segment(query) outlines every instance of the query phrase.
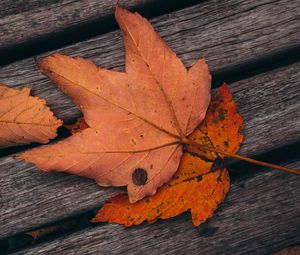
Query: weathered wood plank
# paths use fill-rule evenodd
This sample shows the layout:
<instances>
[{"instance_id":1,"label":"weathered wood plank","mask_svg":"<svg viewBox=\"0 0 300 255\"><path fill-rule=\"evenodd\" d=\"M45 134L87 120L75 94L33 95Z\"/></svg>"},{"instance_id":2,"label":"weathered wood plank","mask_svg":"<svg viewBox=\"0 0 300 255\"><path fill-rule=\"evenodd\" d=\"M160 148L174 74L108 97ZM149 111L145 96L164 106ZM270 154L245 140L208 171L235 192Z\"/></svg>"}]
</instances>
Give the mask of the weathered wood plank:
<instances>
[{"instance_id":1,"label":"weathered wood plank","mask_svg":"<svg viewBox=\"0 0 300 255\"><path fill-rule=\"evenodd\" d=\"M168 43L183 60L188 67L200 57L205 57L212 71L218 70L279 51L281 49L299 44L300 32L300 5L298 0L279 0L247 1L243 0L223 1L208 0L191 7L152 19L154 26ZM69 99L53 86L53 84L40 74L35 65L34 59L31 58L0 68L0 81L11 86L18 87L26 85L32 87L34 94L46 99L48 103L58 117L68 121L79 116L79 112ZM107 68L121 70L124 64L124 53L120 31L115 31L62 49L59 51L72 55L80 55L92 59L99 65Z\"/></svg>"},{"instance_id":2,"label":"weathered wood plank","mask_svg":"<svg viewBox=\"0 0 300 255\"><path fill-rule=\"evenodd\" d=\"M113 224L104 224L92 228L88 228L64 237L26 249L14 254L59 254L63 253L70 254L270 254L283 248L298 244L300 240L300 188L299 190L300 180L299 176L271 171L261 173L252 178L246 179L231 185L231 190L227 198L217 211L213 218L198 228L194 228L191 223L190 215L186 214L170 220L159 221L151 225L144 224L140 226L129 228ZM300 161L287 164L288 167L300 168Z\"/></svg>"},{"instance_id":3,"label":"weathered wood plank","mask_svg":"<svg viewBox=\"0 0 300 255\"><path fill-rule=\"evenodd\" d=\"M0 158L0 220L1 224L0 233L0 238L33 228L75 214L92 209L100 205L104 198L111 194L115 189L100 188L90 180L64 174L54 173L45 174L26 163L12 159L12 157ZM242 147L241 152L246 155L250 155L267 151L270 149L296 141L300 139L300 72L299 74L300 63L292 65L231 84L230 88L241 112L245 119L246 131L246 139Z\"/></svg>"},{"instance_id":4,"label":"weathered wood plank","mask_svg":"<svg viewBox=\"0 0 300 255\"><path fill-rule=\"evenodd\" d=\"M39 38L57 33L67 29L71 29L76 26L84 24L84 23L99 22L99 26L101 26L101 21L113 15L115 6L117 2L116 0L92 0L84 1L62 0L49 1L37 0L23 1L25 0L18 1L2 0L0 3L1 7L0 12L0 48L4 48L9 46L16 45ZM138 7L155 2L155 0L120 0L119 3L123 6L129 8Z\"/></svg>"}]
</instances>

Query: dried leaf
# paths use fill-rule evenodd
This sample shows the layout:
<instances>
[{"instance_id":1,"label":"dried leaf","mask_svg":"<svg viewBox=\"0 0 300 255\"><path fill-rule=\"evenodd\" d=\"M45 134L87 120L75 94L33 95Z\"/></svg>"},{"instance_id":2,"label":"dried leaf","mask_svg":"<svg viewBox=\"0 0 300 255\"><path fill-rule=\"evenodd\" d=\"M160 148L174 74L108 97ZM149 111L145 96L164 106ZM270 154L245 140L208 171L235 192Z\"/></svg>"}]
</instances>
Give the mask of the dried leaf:
<instances>
[{"instance_id":1,"label":"dried leaf","mask_svg":"<svg viewBox=\"0 0 300 255\"><path fill-rule=\"evenodd\" d=\"M18 145L28 144L32 142L46 143L57 135L56 130L63 123L57 119L46 105L45 101L36 97L30 96L30 88L24 88L20 90L10 88L0 84L0 148L8 147Z\"/></svg>"},{"instance_id":2,"label":"dried leaf","mask_svg":"<svg viewBox=\"0 0 300 255\"><path fill-rule=\"evenodd\" d=\"M191 210L193 225L198 226L212 216L217 207L224 199L229 190L230 185L230 181L228 173L226 169L222 167L222 156L214 154L206 155L213 161L208 161L197 156L191 152L191 148L187 148L188 150L183 155L180 166L173 179L162 187L154 196L141 200L133 204L129 203L127 194L120 194L109 199L100 210L92 222L112 222L122 224L126 226L138 225L147 220L150 224L158 219L165 219L176 216L186 211ZM236 152L238 149L243 139L243 119L238 113L230 92L227 86L223 85L213 99L204 122L199 126L191 136L191 139L197 141L201 144L209 145L230 152ZM219 170L211 170L216 168Z\"/></svg>"},{"instance_id":3,"label":"dried leaf","mask_svg":"<svg viewBox=\"0 0 300 255\"><path fill-rule=\"evenodd\" d=\"M130 201L134 202L148 195L153 195L159 187L171 179L178 168L182 154L182 138L187 137L204 118L210 99L210 89L211 77L207 66L204 60L199 60L188 70L154 30L148 21L136 13L131 13L117 6L116 11L116 18L123 32L126 55L126 72L109 71L98 67L90 61L80 58L72 58L67 56L56 54L41 60L39 64L40 69L64 91L75 103L83 113L88 128L59 143L23 153L20 157L46 171L63 171L95 179L100 186L123 186L127 185Z\"/></svg>"}]
</instances>

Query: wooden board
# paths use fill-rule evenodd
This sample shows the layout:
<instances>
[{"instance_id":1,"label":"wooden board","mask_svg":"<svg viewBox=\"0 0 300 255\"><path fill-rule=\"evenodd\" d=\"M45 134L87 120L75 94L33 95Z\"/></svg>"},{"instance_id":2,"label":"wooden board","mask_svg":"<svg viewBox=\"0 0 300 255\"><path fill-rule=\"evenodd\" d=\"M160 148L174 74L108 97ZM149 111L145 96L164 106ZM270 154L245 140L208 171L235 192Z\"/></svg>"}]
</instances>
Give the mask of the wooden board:
<instances>
[{"instance_id":1,"label":"wooden board","mask_svg":"<svg viewBox=\"0 0 300 255\"><path fill-rule=\"evenodd\" d=\"M20 1L2 0L1 2L0 19L1 17L0 24L1 28L0 33L0 48L11 47L28 41L32 41L45 36L52 36L65 30L73 30L76 32L75 28L87 24L97 22L98 28L95 27L96 30L100 28L103 21L108 18L111 19L113 15L115 6L117 2L116 0L94 0L82 1L62 0L46 1L40 0ZM157 2L156 0L120 0L119 2L123 7L134 9Z\"/></svg>"},{"instance_id":2,"label":"wooden board","mask_svg":"<svg viewBox=\"0 0 300 255\"><path fill-rule=\"evenodd\" d=\"M232 184L230 193L225 201L210 220L198 228L192 226L189 213L166 221L159 221L150 225L145 224L127 229L122 226L113 224L104 224L88 228L60 238L14 253L18 254L95 254L269 254L287 247L300 243L300 188L299 190L300 180L299 176L271 171L263 171L253 177L241 180ZM300 168L300 161L287 164L288 167Z\"/></svg>"},{"instance_id":3,"label":"wooden board","mask_svg":"<svg viewBox=\"0 0 300 255\"><path fill-rule=\"evenodd\" d=\"M175 51L189 68L199 57L205 57L210 67L213 72L234 66L247 61L252 61L259 58L298 44L300 36L300 3L296 0L276 0L250 1L246 0L220 1L208 0L191 7L158 17L151 20L155 28ZM73 120L81 114L66 96L61 92L37 70L34 59L30 58L0 68L0 81L13 87L28 86L33 88L33 94L45 99L56 114L65 121ZM111 69L123 70L124 66L124 52L120 31L115 31L69 46L58 51L73 55L80 55L94 60L98 65ZM250 70L242 70L246 72Z\"/></svg>"},{"instance_id":4,"label":"wooden board","mask_svg":"<svg viewBox=\"0 0 300 255\"><path fill-rule=\"evenodd\" d=\"M0 233L1 238L51 222L85 211L98 207L109 194L116 190L99 187L92 181L77 177L64 174L54 173L46 174L23 162L14 160L9 156L0 159L0 220L1 224ZM251 155L262 152L300 140L300 72L299 74L300 63L299 63L243 80L232 84L230 88L241 112L245 119L246 131L246 139L240 153Z\"/></svg>"}]
</instances>

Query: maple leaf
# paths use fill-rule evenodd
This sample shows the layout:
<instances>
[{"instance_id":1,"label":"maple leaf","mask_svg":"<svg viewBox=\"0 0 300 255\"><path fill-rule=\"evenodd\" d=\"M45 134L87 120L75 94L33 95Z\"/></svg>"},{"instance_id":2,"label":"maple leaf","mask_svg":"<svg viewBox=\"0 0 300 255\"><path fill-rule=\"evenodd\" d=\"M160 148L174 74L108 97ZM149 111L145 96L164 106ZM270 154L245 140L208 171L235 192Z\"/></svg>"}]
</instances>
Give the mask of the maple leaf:
<instances>
[{"instance_id":1,"label":"maple leaf","mask_svg":"<svg viewBox=\"0 0 300 255\"><path fill-rule=\"evenodd\" d=\"M128 227L134 225L140 224L146 220L151 223L159 219L165 219L176 216L186 211L190 210L192 215L192 219L194 226L198 226L212 216L216 208L224 199L229 190L230 184L230 180L227 170L215 162L222 162L222 155L208 152L204 159L196 155L200 152L194 153L196 148L188 147L183 155L181 163L179 168L172 180L159 189L158 193L151 197L143 199L133 204L128 201L128 195L122 193L111 198L104 204L92 222L112 222L122 224ZM194 141L200 144L206 145L234 153L238 151L239 147L243 140L243 120L237 111L237 107L227 86L224 84L213 98L205 119L189 138ZM206 158L210 158L209 162Z\"/></svg>"},{"instance_id":2,"label":"maple leaf","mask_svg":"<svg viewBox=\"0 0 300 255\"><path fill-rule=\"evenodd\" d=\"M11 146L28 144L32 142L45 143L49 142L49 139L56 137L57 133L56 134L57 128L63 123L58 119L57 119L46 105L45 101L37 97L30 96L30 88L24 88L20 90L10 88L0 83L0 148L9 147Z\"/></svg>"},{"instance_id":3,"label":"maple leaf","mask_svg":"<svg viewBox=\"0 0 300 255\"><path fill-rule=\"evenodd\" d=\"M137 13L131 13L117 6L115 15L124 36L124 42L126 53L126 72L109 71L98 67L90 61L80 58L74 58L57 54L45 58L38 62L40 69L70 97L83 113L85 121L89 127L56 144L25 152L19 156L28 162L34 163L37 167L45 171L63 171L95 179L100 186L123 186L127 185L130 201L134 202L148 195L153 195L159 187L171 179L178 168L182 154L182 140L189 135L204 118L210 99L210 90L211 78L207 65L203 59L198 60L188 71L176 55L165 43L154 30L149 22Z\"/></svg>"}]
</instances>

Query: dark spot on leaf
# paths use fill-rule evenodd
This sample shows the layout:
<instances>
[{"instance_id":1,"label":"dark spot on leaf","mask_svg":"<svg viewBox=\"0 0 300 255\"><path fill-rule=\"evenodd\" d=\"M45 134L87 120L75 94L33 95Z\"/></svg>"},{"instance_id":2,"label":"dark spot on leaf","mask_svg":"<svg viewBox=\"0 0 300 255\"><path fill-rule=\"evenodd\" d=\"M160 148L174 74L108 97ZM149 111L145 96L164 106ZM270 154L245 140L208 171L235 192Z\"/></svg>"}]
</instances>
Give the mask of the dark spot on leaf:
<instances>
[{"instance_id":1,"label":"dark spot on leaf","mask_svg":"<svg viewBox=\"0 0 300 255\"><path fill-rule=\"evenodd\" d=\"M215 94L213 98L214 100L219 101L220 99L220 95L219 94Z\"/></svg>"},{"instance_id":2,"label":"dark spot on leaf","mask_svg":"<svg viewBox=\"0 0 300 255\"><path fill-rule=\"evenodd\" d=\"M212 104L210 107L213 114L215 112L218 106L218 104Z\"/></svg>"},{"instance_id":3,"label":"dark spot on leaf","mask_svg":"<svg viewBox=\"0 0 300 255\"><path fill-rule=\"evenodd\" d=\"M228 148L229 146L229 141L224 141L224 146Z\"/></svg>"},{"instance_id":4,"label":"dark spot on leaf","mask_svg":"<svg viewBox=\"0 0 300 255\"><path fill-rule=\"evenodd\" d=\"M135 185L139 186L144 185L147 181L148 177L147 176L147 171L145 169L141 168L138 168L134 170L132 174L132 180Z\"/></svg>"},{"instance_id":5,"label":"dark spot on leaf","mask_svg":"<svg viewBox=\"0 0 300 255\"><path fill-rule=\"evenodd\" d=\"M225 119L226 110L223 109L219 109L218 114L219 112L219 119L220 121L224 121Z\"/></svg>"},{"instance_id":6,"label":"dark spot on leaf","mask_svg":"<svg viewBox=\"0 0 300 255\"><path fill-rule=\"evenodd\" d=\"M241 125L238 130L238 134L241 135L243 135L244 131L244 129Z\"/></svg>"},{"instance_id":7,"label":"dark spot on leaf","mask_svg":"<svg viewBox=\"0 0 300 255\"><path fill-rule=\"evenodd\" d=\"M140 137L143 138L144 138L143 134L141 134Z\"/></svg>"},{"instance_id":8,"label":"dark spot on leaf","mask_svg":"<svg viewBox=\"0 0 300 255\"><path fill-rule=\"evenodd\" d=\"M217 124L219 122L218 118L215 118L211 121L215 124Z\"/></svg>"}]
</instances>

